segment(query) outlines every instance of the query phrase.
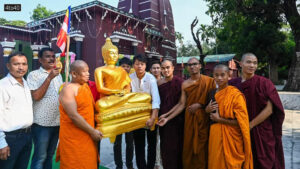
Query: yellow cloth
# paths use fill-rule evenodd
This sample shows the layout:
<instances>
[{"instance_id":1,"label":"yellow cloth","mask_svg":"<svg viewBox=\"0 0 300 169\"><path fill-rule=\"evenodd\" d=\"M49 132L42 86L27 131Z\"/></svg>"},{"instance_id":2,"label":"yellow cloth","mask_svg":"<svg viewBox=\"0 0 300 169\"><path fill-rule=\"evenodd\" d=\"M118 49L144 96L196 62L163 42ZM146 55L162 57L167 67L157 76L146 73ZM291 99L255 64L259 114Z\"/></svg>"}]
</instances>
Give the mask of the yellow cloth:
<instances>
[{"instance_id":1,"label":"yellow cloth","mask_svg":"<svg viewBox=\"0 0 300 169\"><path fill-rule=\"evenodd\" d=\"M208 147L208 140L209 118L209 114L205 113L204 109L199 109L193 116L189 112L186 108L185 115L184 137L183 156L183 169L207 169ZM207 96L209 92L215 88L214 79L204 75L201 75L201 78L197 82L190 86L185 89L187 97L187 101L186 106L187 107L195 103L199 103L205 105L207 101Z\"/></svg>"},{"instance_id":2,"label":"yellow cloth","mask_svg":"<svg viewBox=\"0 0 300 169\"><path fill-rule=\"evenodd\" d=\"M209 142L209 148L208 169L253 169L253 165L251 147L250 133L248 116L245 98L241 92L236 88L232 86L229 86L224 89L216 93L215 98L218 104L220 116L227 119L236 119L239 125L240 126L232 126L219 123L213 124L210 129Z\"/></svg>"}]
</instances>

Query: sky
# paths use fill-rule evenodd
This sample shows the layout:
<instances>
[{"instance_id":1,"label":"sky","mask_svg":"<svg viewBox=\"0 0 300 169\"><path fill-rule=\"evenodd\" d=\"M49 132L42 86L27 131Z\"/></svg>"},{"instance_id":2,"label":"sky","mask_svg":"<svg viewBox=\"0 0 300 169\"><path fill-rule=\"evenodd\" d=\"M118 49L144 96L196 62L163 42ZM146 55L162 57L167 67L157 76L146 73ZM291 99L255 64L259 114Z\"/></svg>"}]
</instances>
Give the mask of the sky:
<instances>
[{"instance_id":1,"label":"sky","mask_svg":"<svg viewBox=\"0 0 300 169\"><path fill-rule=\"evenodd\" d=\"M8 20L23 20L27 22L31 22L30 17L34 8L39 4L46 7L46 8L51 10L57 12L67 9L69 5L73 6L77 6L91 1L93 0L0 0L0 17L4 18ZM173 9L173 13L175 25L175 31L182 33L184 37L185 42L191 41L190 42L194 43L191 33L190 29L190 25L195 17L197 16L199 20L199 24L211 24L211 18L204 13L208 10L205 0L170 0ZM4 12L4 4L9 4L21 4L22 7L21 12ZM115 7L117 7L119 0L98 0Z\"/></svg>"}]
</instances>

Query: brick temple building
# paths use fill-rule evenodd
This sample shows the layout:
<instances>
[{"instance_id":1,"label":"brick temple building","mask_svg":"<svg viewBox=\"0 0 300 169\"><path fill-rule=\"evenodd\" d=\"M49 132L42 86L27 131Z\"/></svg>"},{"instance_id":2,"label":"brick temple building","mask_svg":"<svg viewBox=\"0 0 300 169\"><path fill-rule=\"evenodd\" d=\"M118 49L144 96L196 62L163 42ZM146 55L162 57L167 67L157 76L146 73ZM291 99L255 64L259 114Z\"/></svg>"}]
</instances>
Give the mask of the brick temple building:
<instances>
[{"instance_id":1,"label":"brick temple building","mask_svg":"<svg viewBox=\"0 0 300 169\"><path fill-rule=\"evenodd\" d=\"M113 43L118 46L121 57L127 56L131 57L136 54L140 53L145 54L150 62L154 60L159 60L164 57L169 57L176 58L175 34L172 10L169 0L120 0L117 8L98 1L94 1L74 7L72 7L71 21L70 46L70 51L76 53L76 59L81 59L86 61L90 67L92 78L95 68L104 65L101 48L104 44L107 37L111 38ZM0 75L4 76L7 72L6 66L7 56L13 51L23 51L28 57L30 71L38 68L39 66L37 54L40 49L47 46L52 47L56 53L60 53L59 49L56 45L57 36L60 30L65 14L65 10L56 13L46 18L36 21L28 23L26 27L20 27L5 25L0 25Z\"/></svg>"}]
</instances>

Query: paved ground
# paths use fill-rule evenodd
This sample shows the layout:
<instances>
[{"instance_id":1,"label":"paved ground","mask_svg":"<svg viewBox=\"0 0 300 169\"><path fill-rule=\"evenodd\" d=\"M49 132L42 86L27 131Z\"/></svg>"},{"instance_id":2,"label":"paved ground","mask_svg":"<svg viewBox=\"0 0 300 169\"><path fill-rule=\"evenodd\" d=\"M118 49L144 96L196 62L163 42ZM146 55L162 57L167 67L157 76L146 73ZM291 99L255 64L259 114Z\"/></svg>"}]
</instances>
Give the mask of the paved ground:
<instances>
[{"instance_id":1,"label":"paved ground","mask_svg":"<svg viewBox=\"0 0 300 169\"><path fill-rule=\"evenodd\" d=\"M300 169L300 110L296 111L286 110L286 114L284 123L283 128L283 142L285 157L285 163L286 169Z\"/></svg>"},{"instance_id":2,"label":"paved ground","mask_svg":"<svg viewBox=\"0 0 300 169\"><path fill-rule=\"evenodd\" d=\"M286 114L284 123L283 128L283 144L284 148L285 158L286 169L300 169L300 110L298 111L286 110ZM114 169L115 167L113 156L113 144L110 143L108 139L103 139L101 145L101 165L106 167L110 169ZM125 152L125 148L124 137L123 139L123 143L122 147L124 153ZM125 157L123 154L123 161L125 164ZM124 169L126 168L124 163ZM135 164L135 160L134 158L134 162Z\"/></svg>"}]
</instances>

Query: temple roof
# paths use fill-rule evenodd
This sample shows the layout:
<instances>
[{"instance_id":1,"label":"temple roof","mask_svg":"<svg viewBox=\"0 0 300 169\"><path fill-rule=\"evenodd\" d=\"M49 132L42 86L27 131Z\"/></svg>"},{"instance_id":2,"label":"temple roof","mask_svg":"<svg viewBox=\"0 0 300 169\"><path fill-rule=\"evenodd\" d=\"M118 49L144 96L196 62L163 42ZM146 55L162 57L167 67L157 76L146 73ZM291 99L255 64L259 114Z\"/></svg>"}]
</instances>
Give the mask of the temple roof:
<instances>
[{"instance_id":1,"label":"temple roof","mask_svg":"<svg viewBox=\"0 0 300 169\"><path fill-rule=\"evenodd\" d=\"M144 20L143 20L132 14L125 12L124 11L117 8L104 3L97 0L90 2L74 7L71 8L72 13L78 11L79 11L92 7L97 6L103 8L107 10L127 17L138 21L141 23L147 24L148 25L153 26L153 25ZM57 17L64 16L66 12L66 10L62 10L64 11L57 12L54 14L48 17L41 19L37 21L29 22L27 25L27 27L31 28L32 27L38 26L44 23L43 22Z\"/></svg>"},{"instance_id":2,"label":"temple roof","mask_svg":"<svg viewBox=\"0 0 300 169\"><path fill-rule=\"evenodd\" d=\"M234 58L235 54L218 54L214 55L208 55L204 58L204 62L226 62L232 60ZM198 56L185 56L181 57L177 57L177 62L178 64L183 63L187 63L189 59L195 57L195 58L200 59L200 57Z\"/></svg>"}]
</instances>

